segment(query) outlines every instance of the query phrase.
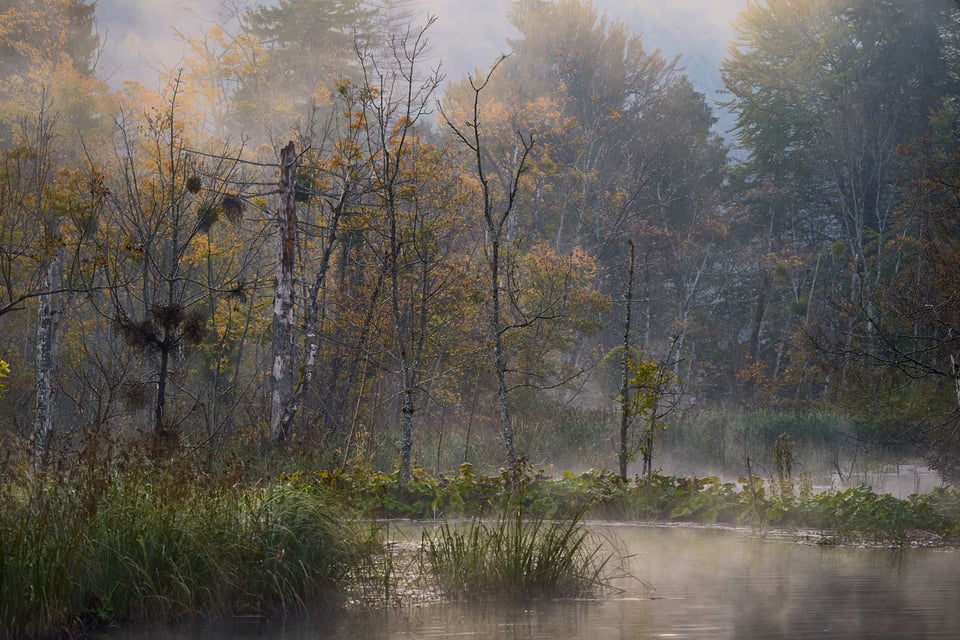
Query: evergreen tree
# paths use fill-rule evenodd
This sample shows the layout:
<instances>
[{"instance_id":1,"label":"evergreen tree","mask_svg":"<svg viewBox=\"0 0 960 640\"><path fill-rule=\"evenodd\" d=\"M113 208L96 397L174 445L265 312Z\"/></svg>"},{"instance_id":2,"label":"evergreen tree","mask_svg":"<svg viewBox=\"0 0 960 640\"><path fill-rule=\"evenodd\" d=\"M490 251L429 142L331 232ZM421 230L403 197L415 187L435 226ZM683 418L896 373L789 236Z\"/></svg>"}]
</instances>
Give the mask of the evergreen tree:
<instances>
[{"instance_id":1,"label":"evergreen tree","mask_svg":"<svg viewBox=\"0 0 960 640\"><path fill-rule=\"evenodd\" d=\"M373 13L362 0L282 0L274 6L261 6L248 11L242 18L244 32L258 39L263 57L241 77L235 97L242 124L277 133L277 128L308 118L315 108L329 105L336 86L342 79L355 80L358 72L357 45L363 46L371 37Z\"/></svg>"}]
</instances>

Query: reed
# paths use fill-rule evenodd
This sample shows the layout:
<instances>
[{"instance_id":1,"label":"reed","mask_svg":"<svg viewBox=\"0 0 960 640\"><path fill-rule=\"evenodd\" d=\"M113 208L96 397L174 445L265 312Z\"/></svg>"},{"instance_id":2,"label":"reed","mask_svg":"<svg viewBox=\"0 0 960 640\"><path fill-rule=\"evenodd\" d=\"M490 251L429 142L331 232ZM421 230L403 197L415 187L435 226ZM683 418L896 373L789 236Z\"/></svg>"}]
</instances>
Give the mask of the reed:
<instances>
[{"instance_id":1,"label":"reed","mask_svg":"<svg viewBox=\"0 0 960 640\"><path fill-rule=\"evenodd\" d=\"M169 621L185 617L302 610L334 604L347 597L369 555L382 548L369 527L360 524L322 492L284 484L259 489L202 491L123 475L110 483L91 505L74 486L59 484L47 486L21 497L7 491L0 516L0 637L63 635L108 623Z\"/></svg>"},{"instance_id":2,"label":"reed","mask_svg":"<svg viewBox=\"0 0 960 640\"><path fill-rule=\"evenodd\" d=\"M562 520L549 520L541 515L526 517L520 509L504 510L493 522L477 517L464 527L446 522L433 531L424 531L421 545L426 559L425 568L446 596L458 598L531 598L549 596L577 596L604 589L608 583L605 570L612 555L603 554L604 546L592 536L583 521L584 510Z\"/></svg>"}]
</instances>

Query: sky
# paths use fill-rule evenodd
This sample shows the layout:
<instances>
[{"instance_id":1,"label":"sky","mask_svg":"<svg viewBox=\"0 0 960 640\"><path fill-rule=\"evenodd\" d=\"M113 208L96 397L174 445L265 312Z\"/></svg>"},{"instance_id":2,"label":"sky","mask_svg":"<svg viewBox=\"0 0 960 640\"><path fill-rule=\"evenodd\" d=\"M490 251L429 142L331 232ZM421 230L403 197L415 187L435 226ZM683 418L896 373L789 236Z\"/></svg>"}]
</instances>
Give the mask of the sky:
<instances>
[{"instance_id":1,"label":"sky","mask_svg":"<svg viewBox=\"0 0 960 640\"><path fill-rule=\"evenodd\" d=\"M198 35L217 22L218 13L222 0L97 0L96 9L97 28L103 47L100 59L100 75L117 89L124 80L137 80L150 87L157 82L158 70L175 68L185 51L175 31L179 31L188 36Z\"/></svg>"},{"instance_id":2,"label":"sky","mask_svg":"<svg viewBox=\"0 0 960 640\"><path fill-rule=\"evenodd\" d=\"M97 0L98 30L104 43L100 67L102 76L116 89L126 79L135 79L150 87L158 83L156 70L174 68L183 55L183 48L175 34L176 30L192 38L214 24L240 0ZM634 31L641 34L648 49L660 49L665 56L682 55L681 61L695 87L712 98L720 87L719 65L725 54L732 32L729 24L745 6L748 0L594 0L594 4L612 19L626 21ZM448 79L457 79L477 68L486 69L500 54L510 51L505 39L515 34L506 18L511 0L416 0L423 20L428 13L439 17L429 37L435 55L442 60L442 69Z\"/></svg>"}]
</instances>

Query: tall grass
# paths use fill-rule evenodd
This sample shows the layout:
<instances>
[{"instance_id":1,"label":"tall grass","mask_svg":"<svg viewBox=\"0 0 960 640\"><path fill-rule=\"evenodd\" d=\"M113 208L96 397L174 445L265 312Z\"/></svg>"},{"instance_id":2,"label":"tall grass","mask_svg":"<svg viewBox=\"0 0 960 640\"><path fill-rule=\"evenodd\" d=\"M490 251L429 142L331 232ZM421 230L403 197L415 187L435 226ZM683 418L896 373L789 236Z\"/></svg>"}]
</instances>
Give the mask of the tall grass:
<instances>
[{"instance_id":1,"label":"tall grass","mask_svg":"<svg viewBox=\"0 0 960 640\"><path fill-rule=\"evenodd\" d=\"M505 510L494 522L475 517L466 527L445 523L432 532L424 530L422 546L426 559L426 568L444 594L451 597L486 598L527 598L543 596L576 596L602 589L607 583L605 571L611 556L603 554L603 545L595 540L582 520L584 511L562 520L547 520L543 516L525 517L520 509Z\"/></svg>"},{"instance_id":2,"label":"tall grass","mask_svg":"<svg viewBox=\"0 0 960 640\"><path fill-rule=\"evenodd\" d=\"M186 616L304 610L309 607L333 603L344 596L365 559L379 547L368 528L363 528L323 493L286 484L253 490L198 490L126 475L116 477L93 502L70 484L52 484L23 493L5 490L0 521L0 636L51 636L73 632L110 622L139 622L171 620Z\"/></svg>"}]
</instances>

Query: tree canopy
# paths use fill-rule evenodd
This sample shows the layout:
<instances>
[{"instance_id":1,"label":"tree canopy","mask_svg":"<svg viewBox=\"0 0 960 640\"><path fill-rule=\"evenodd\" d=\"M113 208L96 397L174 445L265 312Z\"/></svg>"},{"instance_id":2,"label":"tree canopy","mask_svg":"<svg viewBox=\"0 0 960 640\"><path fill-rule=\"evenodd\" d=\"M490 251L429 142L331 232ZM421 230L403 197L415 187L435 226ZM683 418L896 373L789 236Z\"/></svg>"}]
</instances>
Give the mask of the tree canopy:
<instances>
[{"instance_id":1,"label":"tree canopy","mask_svg":"<svg viewBox=\"0 0 960 640\"><path fill-rule=\"evenodd\" d=\"M0 362L4 363L3 432L32 441L38 460L54 449L66 455L93 433L147 439L158 454L188 445L217 448L257 439L266 447L301 447L341 466L356 463L396 469L405 482L428 462L440 470L478 459L519 465L555 440L604 443L645 419L644 436L624 437L597 466L644 452L644 472L653 473L654 433L698 410L827 408L862 421L861 442L910 443L950 474L960 402L957 289L960 11L950 0L772 0L748 4L721 70L735 127L727 142L716 131L716 109L685 71L685 59L666 57L626 24L584 0L515 0L510 7L509 56L476 62L476 73L446 81L428 44L434 20L412 25L414 3L349 0L286 0L253 4L185 42L189 53L157 91L133 82L112 94L98 78L95 3L76 0L0 0Z\"/></svg>"}]
</instances>

